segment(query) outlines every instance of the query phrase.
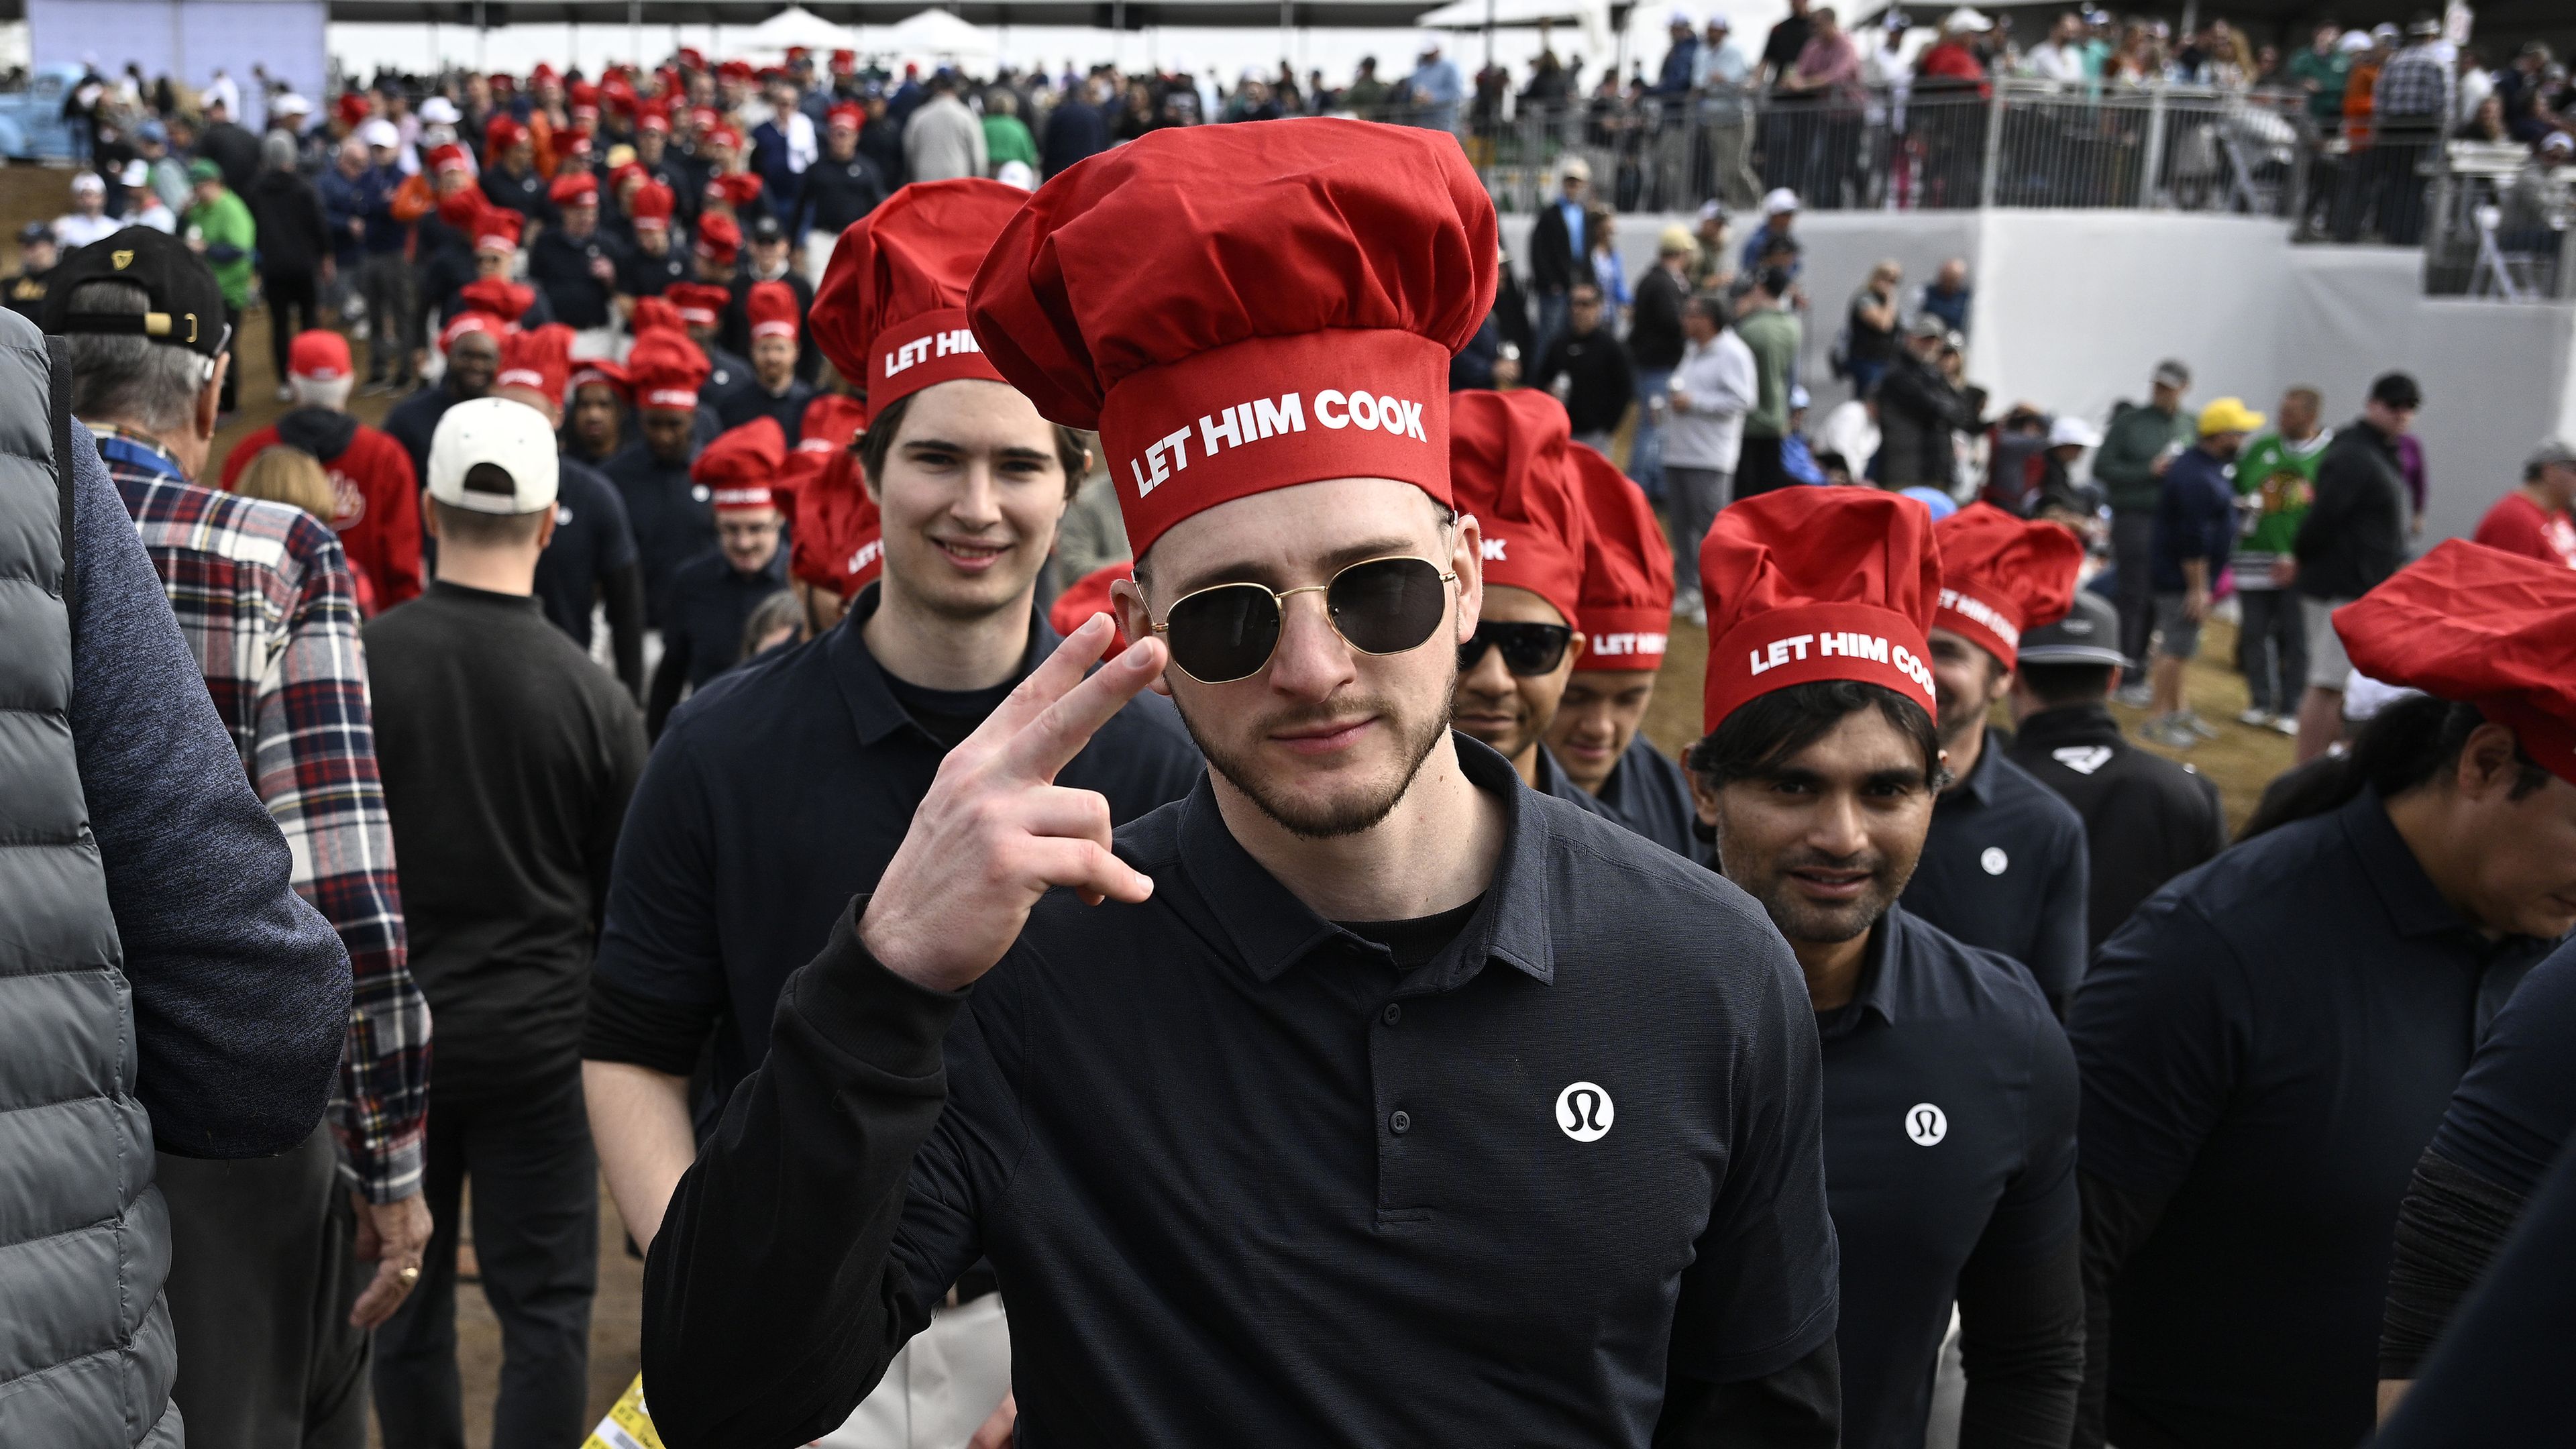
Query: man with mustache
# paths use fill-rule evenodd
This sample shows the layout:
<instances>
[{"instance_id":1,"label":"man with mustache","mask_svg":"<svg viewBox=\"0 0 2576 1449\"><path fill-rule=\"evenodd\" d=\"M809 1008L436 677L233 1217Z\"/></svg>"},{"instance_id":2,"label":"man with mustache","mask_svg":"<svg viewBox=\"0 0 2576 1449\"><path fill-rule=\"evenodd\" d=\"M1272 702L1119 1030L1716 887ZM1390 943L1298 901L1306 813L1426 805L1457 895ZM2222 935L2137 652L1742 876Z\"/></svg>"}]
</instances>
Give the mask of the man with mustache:
<instances>
[{"instance_id":1,"label":"man with mustache","mask_svg":"<svg viewBox=\"0 0 2576 1449\"><path fill-rule=\"evenodd\" d=\"M1452 508L1446 369L1492 308L1497 225L1487 192L1446 135L1322 119L1158 130L1059 175L1012 218L980 268L965 313L983 355L1054 423L1100 430L1137 566L1112 592L1131 648L1091 671L1112 630L1096 615L950 753L883 874L780 995L767 1051L673 1193L648 1261L643 1371L659 1433L673 1447L797 1442L837 1422L979 1253L1008 1285L1022 1442L1066 1446L1834 1443L1834 1247L1824 1208L1815 1046L1790 953L1742 892L1593 814L1530 789L1502 756L1445 726L1459 659L1483 604L1481 525ZM1190 795L1115 832L1103 797L1056 783L1056 770L1147 687L1168 695L1210 763ZM887 505L888 577L903 520Z\"/></svg>"},{"instance_id":2,"label":"man with mustache","mask_svg":"<svg viewBox=\"0 0 2576 1449\"><path fill-rule=\"evenodd\" d=\"M1719 516L1701 551L1712 639L1704 737L1688 755L1699 818L1713 830L1722 873L1759 901L1799 961L1823 1046L1825 1152L1831 1209L1842 1251L1843 1444L1854 1449L1920 1449L1937 1360L1955 1302L1969 1382L1958 1443L1968 1448L2063 1442L2073 1427L2083 1359L2075 1136L2078 1096L2072 1053L2038 988L2011 960L1957 942L1896 903L1923 850L1945 773L1924 657L1941 581L1928 513L1919 503L1864 489L1789 489L1737 503Z\"/></svg>"}]
</instances>

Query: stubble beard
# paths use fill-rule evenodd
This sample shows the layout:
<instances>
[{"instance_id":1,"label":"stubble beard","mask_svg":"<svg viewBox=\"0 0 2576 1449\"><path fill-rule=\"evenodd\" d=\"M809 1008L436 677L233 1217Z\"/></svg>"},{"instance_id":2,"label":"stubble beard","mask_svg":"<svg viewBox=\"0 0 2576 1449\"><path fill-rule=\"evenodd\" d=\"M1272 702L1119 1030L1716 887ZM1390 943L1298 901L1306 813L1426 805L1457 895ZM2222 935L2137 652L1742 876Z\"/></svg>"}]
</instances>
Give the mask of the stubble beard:
<instances>
[{"instance_id":1,"label":"stubble beard","mask_svg":"<svg viewBox=\"0 0 2576 1449\"><path fill-rule=\"evenodd\" d=\"M1186 705L1180 709L1182 720L1210 766L1277 825L1302 839L1327 840L1359 834L1380 824L1406 796L1431 752L1448 731L1453 680L1440 688L1441 705L1414 724L1383 695L1369 702L1376 717L1395 727L1401 768L1384 788L1355 798L1313 798L1299 794L1295 787L1264 777L1255 757L1256 746L1238 751L1201 728ZM1263 721L1262 732L1340 717L1346 710L1315 705Z\"/></svg>"}]
</instances>

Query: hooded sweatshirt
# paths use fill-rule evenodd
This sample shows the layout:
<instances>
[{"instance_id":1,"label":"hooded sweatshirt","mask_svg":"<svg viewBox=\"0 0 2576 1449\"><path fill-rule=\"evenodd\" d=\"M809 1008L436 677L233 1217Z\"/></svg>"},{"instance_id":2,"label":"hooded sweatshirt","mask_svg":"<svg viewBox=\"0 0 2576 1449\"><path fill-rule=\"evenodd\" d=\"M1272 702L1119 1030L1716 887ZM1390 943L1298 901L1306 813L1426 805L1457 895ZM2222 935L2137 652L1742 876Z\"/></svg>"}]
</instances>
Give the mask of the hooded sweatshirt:
<instances>
[{"instance_id":1,"label":"hooded sweatshirt","mask_svg":"<svg viewBox=\"0 0 2576 1449\"><path fill-rule=\"evenodd\" d=\"M333 488L334 508L329 519L353 567L365 580L378 612L421 594L423 577L417 477L410 456L397 440L345 413L322 407L299 407L242 439L225 459L221 486L231 492L240 474L263 449L280 445L306 452L321 462Z\"/></svg>"}]
</instances>

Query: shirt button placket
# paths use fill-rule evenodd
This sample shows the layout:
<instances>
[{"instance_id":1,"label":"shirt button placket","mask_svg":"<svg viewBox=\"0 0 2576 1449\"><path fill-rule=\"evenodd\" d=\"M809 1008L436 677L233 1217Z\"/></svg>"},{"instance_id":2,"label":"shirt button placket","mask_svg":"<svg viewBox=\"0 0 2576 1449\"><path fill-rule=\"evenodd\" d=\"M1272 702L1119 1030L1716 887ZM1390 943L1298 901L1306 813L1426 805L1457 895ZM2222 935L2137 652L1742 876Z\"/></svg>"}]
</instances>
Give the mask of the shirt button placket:
<instances>
[{"instance_id":1,"label":"shirt button placket","mask_svg":"<svg viewBox=\"0 0 2576 1449\"><path fill-rule=\"evenodd\" d=\"M1407 1111L1399 1109L1391 1114L1388 1123L1389 1130L1392 1134L1400 1136L1408 1132L1412 1124L1412 1119Z\"/></svg>"}]
</instances>

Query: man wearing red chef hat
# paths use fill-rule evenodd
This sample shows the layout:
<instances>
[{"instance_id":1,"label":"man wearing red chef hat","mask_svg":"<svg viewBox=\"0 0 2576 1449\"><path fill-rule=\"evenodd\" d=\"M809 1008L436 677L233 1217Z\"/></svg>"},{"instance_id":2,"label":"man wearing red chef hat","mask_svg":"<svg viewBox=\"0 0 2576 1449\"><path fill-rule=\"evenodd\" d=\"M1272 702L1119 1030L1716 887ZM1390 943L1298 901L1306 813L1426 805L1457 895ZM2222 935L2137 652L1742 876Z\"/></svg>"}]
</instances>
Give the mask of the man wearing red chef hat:
<instances>
[{"instance_id":1,"label":"man wearing red chef hat","mask_svg":"<svg viewBox=\"0 0 2576 1449\"><path fill-rule=\"evenodd\" d=\"M787 589L786 554L780 543L786 516L774 485L785 465L789 447L774 419L763 416L722 434L699 453L692 466L692 479L709 489L718 547L683 564L672 579L663 625L663 653L655 671L646 714L647 733L656 736L685 693L703 687L742 658L745 624L764 600Z\"/></svg>"},{"instance_id":2,"label":"man wearing red chef hat","mask_svg":"<svg viewBox=\"0 0 2576 1449\"><path fill-rule=\"evenodd\" d=\"M1459 659L1482 605L1483 533L1452 507L1446 368L1492 306L1493 207L1451 138L1418 130L1315 120L1159 131L1064 171L1015 215L979 271L965 320L982 355L1057 424L1098 429L1138 560L1115 596L1132 648L1092 668L1111 631L1095 617L949 754L882 876L781 994L767 1053L679 1186L648 1259L643 1374L663 1438L674 1447L802 1439L836 1423L979 1254L994 1263L1014 1302L1012 1376L1029 1442L1069 1445L1834 1443L1835 1250L1823 1199L1816 1051L1794 959L1742 892L1605 819L1529 789L1505 758L1445 726ZM1056 772L1145 688L1170 695L1210 762L1189 797L1113 833L1107 803ZM880 368L942 365L944 329L873 352ZM889 579L904 526L886 483Z\"/></svg>"},{"instance_id":3,"label":"man wearing red chef hat","mask_svg":"<svg viewBox=\"0 0 2576 1449\"><path fill-rule=\"evenodd\" d=\"M748 319L750 379L716 404L719 421L729 431L764 416L778 424L788 448L797 445L804 413L817 391L795 375L801 314L795 291L784 281L752 282L744 298Z\"/></svg>"},{"instance_id":4,"label":"man wearing red chef hat","mask_svg":"<svg viewBox=\"0 0 2576 1449\"><path fill-rule=\"evenodd\" d=\"M2067 1025L2082 1075L2088 1370L2079 1445L2344 1446L2370 1435L2395 1227L2416 1168L2488 1023L2528 969L2576 924L2576 572L2451 539L2331 617L2354 668L2373 680L2424 692L2384 707L2362 730L2304 813L2232 848L2154 895L2099 950Z\"/></svg>"},{"instance_id":5,"label":"man wearing red chef hat","mask_svg":"<svg viewBox=\"0 0 2576 1449\"><path fill-rule=\"evenodd\" d=\"M804 484L794 523L797 547L828 548L826 581L854 595L836 627L682 704L671 716L633 806L612 883L584 1050L606 1180L638 1242L650 1245L696 1148L689 1080L711 1046L714 1094L720 1102L763 1062L784 981L823 948L854 892L872 890L952 749L1004 704L1060 642L1036 609L1036 581L1088 452L1081 435L1046 421L979 348L962 308L977 264L1026 196L989 180L910 185L842 235L812 315L813 331L844 378L868 391L864 413L838 421L839 450ZM928 1296L929 1326L863 1406L855 1392L805 1438L849 1422L836 1444L960 1444L992 1414L1010 1385L1010 1333L992 1269L969 1253ZM1148 696L1119 711L1057 777L1123 823L1187 792L1201 765L1168 701Z\"/></svg>"}]
</instances>

